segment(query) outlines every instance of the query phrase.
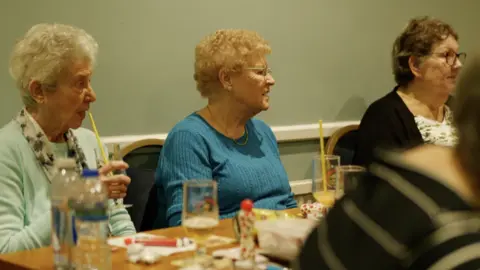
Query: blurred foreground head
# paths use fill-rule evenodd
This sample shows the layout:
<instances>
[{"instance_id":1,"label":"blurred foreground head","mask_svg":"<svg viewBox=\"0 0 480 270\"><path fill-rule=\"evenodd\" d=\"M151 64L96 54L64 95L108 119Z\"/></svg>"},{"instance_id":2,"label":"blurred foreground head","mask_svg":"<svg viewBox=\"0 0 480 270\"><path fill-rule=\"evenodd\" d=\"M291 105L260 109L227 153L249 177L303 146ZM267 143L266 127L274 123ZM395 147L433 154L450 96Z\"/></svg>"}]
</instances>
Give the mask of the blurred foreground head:
<instances>
[{"instance_id":1,"label":"blurred foreground head","mask_svg":"<svg viewBox=\"0 0 480 270\"><path fill-rule=\"evenodd\" d=\"M456 91L454 108L454 122L458 132L458 136L459 140L456 149L456 153L460 163L464 170L468 173L468 177L474 180L472 184L476 190L477 194L480 193L480 166L477 164L480 159L480 54L476 53L468 61L461 75Z\"/></svg>"}]
</instances>

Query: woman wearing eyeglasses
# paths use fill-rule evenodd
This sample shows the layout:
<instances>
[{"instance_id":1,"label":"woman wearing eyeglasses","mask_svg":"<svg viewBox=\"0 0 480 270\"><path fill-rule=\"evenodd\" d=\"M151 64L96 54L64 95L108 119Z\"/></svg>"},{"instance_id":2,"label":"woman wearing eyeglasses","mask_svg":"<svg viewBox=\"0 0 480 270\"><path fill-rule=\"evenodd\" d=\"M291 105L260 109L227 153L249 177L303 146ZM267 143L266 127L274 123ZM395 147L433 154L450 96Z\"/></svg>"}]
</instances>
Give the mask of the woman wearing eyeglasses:
<instances>
[{"instance_id":1,"label":"woman wearing eyeglasses","mask_svg":"<svg viewBox=\"0 0 480 270\"><path fill-rule=\"evenodd\" d=\"M466 57L466 53L459 53L458 35L450 25L437 19L427 17L413 18L400 35L395 39L392 52L392 63L394 76L397 86L388 94L370 105L364 115L359 128L357 146L353 162L360 165L369 165L373 158L374 149L378 147L386 148L405 149L420 145L425 143L448 146L456 145L457 137L452 126L452 112L449 106L452 92L454 91L457 77L462 66L462 62Z\"/></svg>"},{"instance_id":2,"label":"woman wearing eyeglasses","mask_svg":"<svg viewBox=\"0 0 480 270\"><path fill-rule=\"evenodd\" d=\"M436 145L423 145L407 151L383 151L375 156L375 161L369 168L368 172L353 192L347 194L338 201L328 214L310 234L297 258L291 266L296 270L341 269L373 269L377 270L406 269L450 269L463 270L480 269L480 168L477 163L480 158L480 57L477 51L469 62L458 83L454 106L455 110L454 121L458 136L458 143L452 147Z\"/></svg>"},{"instance_id":3,"label":"woman wearing eyeglasses","mask_svg":"<svg viewBox=\"0 0 480 270\"><path fill-rule=\"evenodd\" d=\"M178 124L170 131L163 147L156 174L156 181L160 207L156 227L163 227L180 225L183 202L182 185L185 181L196 179L215 179L218 184L218 203L221 218L233 217L239 209L241 200L248 198L254 201L255 207L280 210L297 206L293 197L286 172L281 162L275 136L272 131L264 122L253 117L269 108L269 94L275 82L271 74L265 57L272 50L267 42L255 32L246 30L219 30L205 38L196 46L195 53L194 78L200 95L208 100L207 106L191 114Z\"/></svg>"}]
</instances>

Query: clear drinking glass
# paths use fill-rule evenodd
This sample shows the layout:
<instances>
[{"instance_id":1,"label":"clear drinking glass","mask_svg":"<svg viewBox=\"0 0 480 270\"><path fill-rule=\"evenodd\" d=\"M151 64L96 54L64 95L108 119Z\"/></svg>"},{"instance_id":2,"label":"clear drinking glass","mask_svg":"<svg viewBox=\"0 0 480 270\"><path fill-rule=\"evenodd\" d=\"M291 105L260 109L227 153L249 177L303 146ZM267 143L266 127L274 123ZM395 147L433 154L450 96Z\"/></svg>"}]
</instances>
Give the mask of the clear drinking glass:
<instances>
[{"instance_id":1,"label":"clear drinking glass","mask_svg":"<svg viewBox=\"0 0 480 270\"><path fill-rule=\"evenodd\" d=\"M206 266L212 262L211 258L206 253L205 241L212 235L219 222L219 213L217 201L217 183L212 180L190 180L183 183L183 201L182 224L186 231L188 236L194 239L196 244L196 251L193 263L200 266Z\"/></svg>"},{"instance_id":2,"label":"clear drinking glass","mask_svg":"<svg viewBox=\"0 0 480 270\"><path fill-rule=\"evenodd\" d=\"M113 199L114 203L114 204L111 208L113 209L111 210L118 208L128 208L134 206L130 204L125 204L123 203L123 199ZM119 156L120 147L117 143L113 145L114 149L114 153L111 157L110 160L112 161L117 160L121 161L120 154ZM94 150L97 166L99 170L103 163L104 164L101 153L98 152L101 152L97 149ZM121 174L126 175L126 171L124 170L116 170L112 172L111 171L110 175L117 175Z\"/></svg>"},{"instance_id":3,"label":"clear drinking glass","mask_svg":"<svg viewBox=\"0 0 480 270\"><path fill-rule=\"evenodd\" d=\"M108 226L109 236L112 236L113 229L110 223L110 221L112 213L115 209L132 207L132 204L126 205L123 204L123 199L113 199L113 204L109 203L108 216L108 221L109 219ZM101 159L102 155L98 149L95 149L94 152L96 161L98 170L104 162L101 161L104 159ZM121 160L119 157L120 157L119 153L120 147L117 143L114 146L114 154L111 159L114 160L118 159ZM111 173L112 174L125 174L127 173L123 170L119 170Z\"/></svg>"},{"instance_id":4,"label":"clear drinking glass","mask_svg":"<svg viewBox=\"0 0 480 270\"><path fill-rule=\"evenodd\" d=\"M320 155L313 156L312 165L312 193L314 197L318 202L322 204L328 208L332 207L335 201L336 181L337 174L336 173L336 169L340 164L340 156L336 155L324 155L326 174L325 172L326 179L327 177L326 183L324 183L323 174L322 160Z\"/></svg>"},{"instance_id":5,"label":"clear drinking glass","mask_svg":"<svg viewBox=\"0 0 480 270\"><path fill-rule=\"evenodd\" d=\"M113 162L113 160L118 161L123 161L121 157L120 156L120 146L119 144L115 144L113 145L114 149L114 153L111 159ZM115 207L122 208L122 207L125 208L132 207L132 205L130 204L125 204L123 203L123 199L114 199L115 205ZM115 175L120 175L118 174L126 175L126 171L124 170L116 170L112 173Z\"/></svg>"},{"instance_id":6,"label":"clear drinking glass","mask_svg":"<svg viewBox=\"0 0 480 270\"><path fill-rule=\"evenodd\" d=\"M336 190L335 195L336 199L339 199L346 194L353 191L357 187L360 180L366 171L364 167L353 165L344 165L337 167L337 179Z\"/></svg>"}]
</instances>

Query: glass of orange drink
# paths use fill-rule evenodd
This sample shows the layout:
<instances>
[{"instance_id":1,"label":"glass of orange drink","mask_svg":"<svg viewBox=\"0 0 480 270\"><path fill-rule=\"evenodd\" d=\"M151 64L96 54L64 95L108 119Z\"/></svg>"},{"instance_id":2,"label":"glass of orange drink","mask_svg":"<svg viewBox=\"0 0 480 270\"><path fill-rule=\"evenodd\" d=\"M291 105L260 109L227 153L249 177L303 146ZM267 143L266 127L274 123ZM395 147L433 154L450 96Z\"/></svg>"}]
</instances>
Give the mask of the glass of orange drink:
<instances>
[{"instance_id":1,"label":"glass of orange drink","mask_svg":"<svg viewBox=\"0 0 480 270\"><path fill-rule=\"evenodd\" d=\"M321 155L317 155L313 157L312 164L312 193L315 200L328 208L330 208L334 205L336 197L337 179L337 172L336 168L340 165L340 156L336 155L324 155L324 158L322 160ZM323 167L322 161L326 162ZM325 168L325 173L322 172ZM327 179L322 179L325 177Z\"/></svg>"}]
</instances>

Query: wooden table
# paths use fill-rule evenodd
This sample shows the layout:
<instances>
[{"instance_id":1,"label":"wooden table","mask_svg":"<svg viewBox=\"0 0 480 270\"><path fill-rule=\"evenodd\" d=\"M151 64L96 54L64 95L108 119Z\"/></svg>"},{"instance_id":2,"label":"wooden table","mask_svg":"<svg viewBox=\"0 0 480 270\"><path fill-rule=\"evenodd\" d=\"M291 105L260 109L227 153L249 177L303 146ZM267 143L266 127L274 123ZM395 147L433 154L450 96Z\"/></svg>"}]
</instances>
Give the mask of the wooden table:
<instances>
[{"instance_id":1,"label":"wooden table","mask_svg":"<svg viewBox=\"0 0 480 270\"><path fill-rule=\"evenodd\" d=\"M0 255L0 270L15 269L53 269L53 253L51 247L45 247L43 248ZM193 256L193 251L174 254L160 259L156 264L149 266L138 264L132 264L127 261L126 249L121 248L112 252L112 269L130 269L134 270L147 269L163 269L168 270L177 268L171 265L171 261L174 260ZM235 238L233 227L232 219L220 220L219 226L215 230L215 235ZM182 237L186 236L183 227L173 227L171 228L149 231L147 233L169 237ZM236 246L238 244L230 244L208 249L211 251L218 249L232 247ZM290 209L285 211L291 214L299 214L299 209Z\"/></svg>"}]
</instances>

